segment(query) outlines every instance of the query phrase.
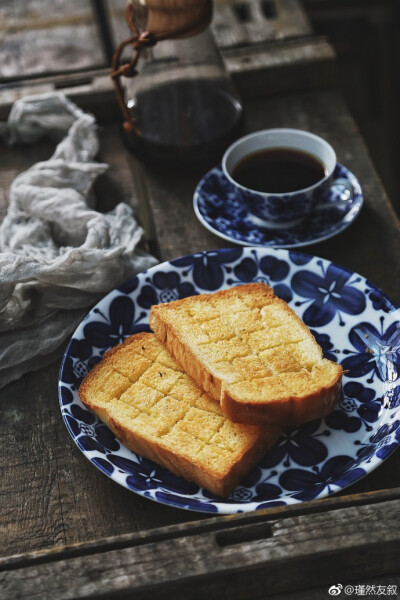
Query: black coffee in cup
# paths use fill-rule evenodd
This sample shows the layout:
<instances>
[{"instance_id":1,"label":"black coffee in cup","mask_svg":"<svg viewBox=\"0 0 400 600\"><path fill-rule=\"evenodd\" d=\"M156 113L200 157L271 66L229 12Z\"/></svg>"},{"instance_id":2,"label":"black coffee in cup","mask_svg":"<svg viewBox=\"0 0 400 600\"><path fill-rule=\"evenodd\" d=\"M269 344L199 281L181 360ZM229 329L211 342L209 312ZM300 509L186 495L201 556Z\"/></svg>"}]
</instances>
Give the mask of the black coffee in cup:
<instances>
[{"instance_id":1,"label":"black coffee in cup","mask_svg":"<svg viewBox=\"0 0 400 600\"><path fill-rule=\"evenodd\" d=\"M325 166L318 158L304 151L290 148L278 147L263 149L249 154L240 160L233 169L231 176L238 184L255 191L270 193L288 193L305 189L315 184L324 178L326 174Z\"/></svg>"}]
</instances>

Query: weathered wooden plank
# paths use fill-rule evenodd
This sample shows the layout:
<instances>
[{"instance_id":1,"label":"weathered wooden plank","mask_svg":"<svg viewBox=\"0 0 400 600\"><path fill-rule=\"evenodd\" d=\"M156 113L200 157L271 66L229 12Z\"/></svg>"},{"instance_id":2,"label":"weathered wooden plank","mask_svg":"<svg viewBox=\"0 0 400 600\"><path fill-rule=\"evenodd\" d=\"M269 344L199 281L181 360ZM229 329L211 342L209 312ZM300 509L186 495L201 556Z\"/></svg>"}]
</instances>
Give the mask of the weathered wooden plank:
<instances>
[{"instance_id":1,"label":"weathered wooden plank","mask_svg":"<svg viewBox=\"0 0 400 600\"><path fill-rule=\"evenodd\" d=\"M57 361L53 366L27 375L20 380L9 385L0 392L0 403L2 430L0 438L0 470L2 474L0 495L1 515L0 526L1 556L80 542L86 540L161 526L194 519L190 513L160 505L156 510L155 505L112 482L89 463L74 445L61 418L57 397L57 379L59 365Z\"/></svg>"},{"instance_id":2,"label":"weathered wooden plank","mask_svg":"<svg viewBox=\"0 0 400 600\"><path fill-rule=\"evenodd\" d=\"M0 32L3 40L0 49L0 76L5 77L43 72L47 70L56 71L62 69L79 68L104 62L95 22L89 4L73 0L65 5L39 0L32 0L27 8L25 1L15 0L13 2L3 3L0 9Z\"/></svg>"},{"instance_id":3,"label":"weathered wooden plank","mask_svg":"<svg viewBox=\"0 0 400 600\"><path fill-rule=\"evenodd\" d=\"M194 600L206 597L215 598L224 591L225 596L237 600L259 597L261 591L266 597L274 593L298 590L339 581L353 580L367 572L369 576L390 574L398 568L397 550L400 543L400 500L394 500L367 506L349 507L332 511L270 520L267 525L233 527L223 530L173 537L155 542L148 540L131 547L67 559L57 560L0 573L0 598L29 598L33 600L84 598L96 598L101 594L108 597L133 593L136 598L149 598L151 593L161 599L170 597L187 598L189 593Z\"/></svg>"},{"instance_id":4,"label":"weathered wooden plank","mask_svg":"<svg viewBox=\"0 0 400 600\"><path fill-rule=\"evenodd\" d=\"M0 532L1 545L0 555L4 555L74 543L84 540L167 524L192 519L190 513L164 507L154 512L154 505L113 483L84 459L73 443L61 419L57 396L57 382L60 356L55 356L56 363L47 369L32 373L0 390L0 404L2 432L0 439L0 503L1 507ZM108 149L99 157L109 162L110 168L95 184L98 210L108 211L122 200L134 206L135 200L132 176L127 155L116 127L100 130L101 144ZM43 141L32 146L12 148L0 144L0 184L1 196L0 215L4 214L8 201L9 188L15 176L39 160L46 160L52 153L56 144L49 141Z\"/></svg>"},{"instance_id":5,"label":"weathered wooden plank","mask_svg":"<svg viewBox=\"0 0 400 600\"><path fill-rule=\"evenodd\" d=\"M68 559L79 556L84 556L95 553L136 546L146 543L155 543L184 536L192 536L214 531L223 532L228 529L248 527L254 532L260 523L262 528L270 521L305 515L329 513L334 510L360 506L371 506L376 504L400 499L400 487L393 489L388 489L371 492L329 497L318 500L261 510L256 512L239 514L232 516L221 516L180 523L159 528L128 533L71 544L0 557L0 571L12 570L55 560Z\"/></svg>"},{"instance_id":6,"label":"weathered wooden plank","mask_svg":"<svg viewBox=\"0 0 400 600\"><path fill-rule=\"evenodd\" d=\"M310 23L301 3L297 0L217 0L214 4L214 15L212 25L212 30L220 48L225 48L280 39L287 39L311 34L312 30Z\"/></svg>"},{"instance_id":7,"label":"weathered wooden plank","mask_svg":"<svg viewBox=\"0 0 400 600\"><path fill-rule=\"evenodd\" d=\"M289 38L297 36L301 31L301 35L310 35L313 31L307 12L304 8L303 2L295 0L279 0L275 2L277 17L279 21L279 27L278 29L280 32L277 37L281 37L284 35Z\"/></svg>"},{"instance_id":8,"label":"weathered wooden plank","mask_svg":"<svg viewBox=\"0 0 400 600\"><path fill-rule=\"evenodd\" d=\"M233 9L232 3L224 2L218 2L215 6L212 24L212 30L216 41L220 48L226 48L248 44L248 37L246 32Z\"/></svg>"},{"instance_id":9,"label":"weathered wooden plank","mask_svg":"<svg viewBox=\"0 0 400 600\"><path fill-rule=\"evenodd\" d=\"M0 438L0 452L2 456L0 503L2 507L2 517L0 523L0 538L6 547L13 551L24 547L23 533L28 531L33 545L38 548L65 543L62 511L59 499L56 471L57 466L56 445L56 418L54 413L41 396L54 383L54 368L43 372L41 378L41 391L33 392L32 387L35 376L30 375L9 386L7 397L2 399L1 419L2 427L2 434ZM9 541L14 538L14 544ZM35 520L31 517L36 514Z\"/></svg>"},{"instance_id":10,"label":"weathered wooden plank","mask_svg":"<svg viewBox=\"0 0 400 600\"><path fill-rule=\"evenodd\" d=\"M225 62L229 71L245 99L257 97L267 97L274 94L296 89L298 91L309 89L325 87L334 85L336 78L335 54L331 45L322 37L294 39L280 43L269 44L268 50L264 45L252 48L251 53L246 49L227 50L224 56Z\"/></svg>"},{"instance_id":11,"label":"weathered wooden plank","mask_svg":"<svg viewBox=\"0 0 400 600\"><path fill-rule=\"evenodd\" d=\"M48 75L32 80L14 84L10 87L0 84L0 120L5 121L14 102L23 97L56 91L62 91L74 102L84 109L89 110L102 122L108 122L121 117L111 80L109 76L109 69L96 69L77 74Z\"/></svg>"}]
</instances>

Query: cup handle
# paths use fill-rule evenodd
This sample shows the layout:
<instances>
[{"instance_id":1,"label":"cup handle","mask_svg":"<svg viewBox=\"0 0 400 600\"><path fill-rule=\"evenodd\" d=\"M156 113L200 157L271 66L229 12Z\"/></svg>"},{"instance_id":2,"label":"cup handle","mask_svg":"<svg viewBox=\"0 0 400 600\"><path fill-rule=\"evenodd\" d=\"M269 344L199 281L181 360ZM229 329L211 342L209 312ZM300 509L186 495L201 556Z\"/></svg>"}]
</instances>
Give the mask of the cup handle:
<instances>
[{"instance_id":1,"label":"cup handle","mask_svg":"<svg viewBox=\"0 0 400 600\"><path fill-rule=\"evenodd\" d=\"M334 186L341 186L343 191L336 194L334 199L328 199L324 202L319 204L317 207L318 209L323 208L328 208L334 206L342 206L353 200L356 196L358 192L355 186L352 182L345 178L336 178L331 182L327 191L331 191Z\"/></svg>"}]
</instances>

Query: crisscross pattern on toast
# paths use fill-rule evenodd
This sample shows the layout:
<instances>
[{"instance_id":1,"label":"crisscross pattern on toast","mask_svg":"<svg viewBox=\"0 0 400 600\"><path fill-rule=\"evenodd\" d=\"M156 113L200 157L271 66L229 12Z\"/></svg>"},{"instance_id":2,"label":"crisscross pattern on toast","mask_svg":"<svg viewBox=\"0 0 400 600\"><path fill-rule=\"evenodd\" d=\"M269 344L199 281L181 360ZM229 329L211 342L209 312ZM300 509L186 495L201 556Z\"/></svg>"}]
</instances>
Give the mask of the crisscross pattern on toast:
<instances>
[{"instance_id":1,"label":"crisscross pattern on toast","mask_svg":"<svg viewBox=\"0 0 400 600\"><path fill-rule=\"evenodd\" d=\"M168 468L173 472L208 489L218 495L227 495L244 475L270 447L281 430L277 427L263 428L232 423L224 416L218 403L209 398L184 372L153 334L143 333L131 337L105 355L100 363L86 376L79 389L81 401L110 427L121 441L132 450Z\"/></svg>"},{"instance_id":2,"label":"crisscross pattern on toast","mask_svg":"<svg viewBox=\"0 0 400 600\"><path fill-rule=\"evenodd\" d=\"M285 302L276 297L270 287L262 283L244 285L215 293L196 296L151 307L150 324L155 334L190 376L213 398L220 401L223 411L231 420L247 423L274 422L293 424L319 417L331 411L339 393L342 370L340 366L323 358L322 351L309 330Z\"/></svg>"}]
</instances>

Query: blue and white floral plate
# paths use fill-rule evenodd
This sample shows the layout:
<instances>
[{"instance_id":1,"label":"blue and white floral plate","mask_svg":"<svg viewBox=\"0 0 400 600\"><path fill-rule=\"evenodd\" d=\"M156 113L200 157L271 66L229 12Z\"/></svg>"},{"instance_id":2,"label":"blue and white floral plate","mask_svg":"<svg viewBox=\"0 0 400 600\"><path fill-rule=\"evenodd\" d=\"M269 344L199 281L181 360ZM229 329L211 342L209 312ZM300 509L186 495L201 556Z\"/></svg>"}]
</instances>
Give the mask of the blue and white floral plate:
<instances>
[{"instance_id":1,"label":"blue and white floral plate","mask_svg":"<svg viewBox=\"0 0 400 600\"><path fill-rule=\"evenodd\" d=\"M62 362L59 380L59 397L63 419L78 448L100 470L119 484L147 498L176 507L205 512L234 513L290 504L323 497L341 490L378 466L400 443L400 315L398 310L382 292L361 276L320 258L283 250L252 248L234 248L195 254L157 265L107 295L88 315L73 335ZM340 362L346 371L342 395L336 409L326 418L287 429L274 446L226 500L218 498L206 491L173 475L167 470L127 450L101 422L80 403L77 390L83 378L107 350L135 332L147 331L150 305L205 292L210 292L253 281L263 281L273 286L277 294L287 301L313 332L328 359Z\"/></svg>"},{"instance_id":2,"label":"blue and white floral plate","mask_svg":"<svg viewBox=\"0 0 400 600\"><path fill-rule=\"evenodd\" d=\"M195 191L193 203L196 216L205 227L220 238L245 246L255 246L275 248L295 248L313 244L330 238L342 232L356 219L363 205L363 195L359 180L343 165L337 164L334 174L334 178L340 180L330 187L326 194L326 202L323 207L316 209L299 223L289 228L277 229L270 228L259 219L252 217L243 202L237 199L232 185L223 174L221 167L217 167L208 172L199 183ZM354 192L351 198L347 187L344 182L348 183Z\"/></svg>"}]
</instances>

